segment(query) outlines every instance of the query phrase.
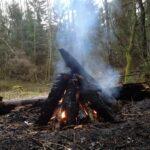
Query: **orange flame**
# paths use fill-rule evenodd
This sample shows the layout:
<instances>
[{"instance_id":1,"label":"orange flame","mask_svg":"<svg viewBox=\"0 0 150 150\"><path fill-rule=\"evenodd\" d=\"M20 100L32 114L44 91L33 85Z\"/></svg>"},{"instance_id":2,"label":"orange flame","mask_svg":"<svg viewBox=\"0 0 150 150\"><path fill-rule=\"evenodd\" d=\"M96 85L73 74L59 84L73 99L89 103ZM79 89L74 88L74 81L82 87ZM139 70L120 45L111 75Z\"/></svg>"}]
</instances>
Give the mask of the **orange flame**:
<instances>
[{"instance_id":1,"label":"orange flame","mask_svg":"<svg viewBox=\"0 0 150 150\"><path fill-rule=\"evenodd\" d=\"M64 110L61 114L61 119L65 119L66 117L66 112Z\"/></svg>"},{"instance_id":2,"label":"orange flame","mask_svg":"<svg viewBox=\"0 0 150 150\"><path fill-rule=\"evenodd\" d=\"M93 110L93 115L96 120L97 118L97 111Z\"/></svg>"},{"instance_id":3,"label":"orange flame","mask_svg":"<svg viewBox=\"0 0 150 150\"><path fill-rule=\"evenodd\" d=\"M59 102L59 104L62 104L63 100L62 98Z\"/></svg>"},{"instance_id":4,"label":"orange flame","mask_svg":"<svg viewBox=\"0 0 150 150\"><path fill-rule=\"evenodd\" d=\"M97 113L94 109L93 113L96 115L97 115Z\"/></svg>"}]
</instances>

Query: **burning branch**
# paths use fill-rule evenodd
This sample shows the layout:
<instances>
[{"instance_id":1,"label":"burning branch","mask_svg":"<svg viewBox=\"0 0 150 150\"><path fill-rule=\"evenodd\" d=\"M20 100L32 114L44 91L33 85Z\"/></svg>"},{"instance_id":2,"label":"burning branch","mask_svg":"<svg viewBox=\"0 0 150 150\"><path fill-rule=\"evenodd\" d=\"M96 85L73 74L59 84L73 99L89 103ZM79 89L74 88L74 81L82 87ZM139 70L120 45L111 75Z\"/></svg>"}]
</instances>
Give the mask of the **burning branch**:
<instances>
[{"instance_id":1,"label":"burning branch","mask_svg":"<svg viewBox=\"0 0 150 150\"><path fill-rule=\"evenodd\" d=\"M47 100L44 105L42 109L40 118L39 118L38 122L40 125L44 125L48 123L49 119L51 118L57 108L61 110L60 119L57 120L59 120L67 125L77 124L81 122L81 120L85 120L91 115L94 119L98 119L99 115L100 114L104 121L114 121L114 117L113 112L110 106L107 105L106 96L102 93L100 88L98 87L97 83L94 78L90 76L78 62L68 53L65 50L61 49L60 52L67 66L71 69L71 73L69 74L62 74L56 78L56 81L55 81ZM89 113L88 110L92 110Z\"/></svg>"}]
</instances>

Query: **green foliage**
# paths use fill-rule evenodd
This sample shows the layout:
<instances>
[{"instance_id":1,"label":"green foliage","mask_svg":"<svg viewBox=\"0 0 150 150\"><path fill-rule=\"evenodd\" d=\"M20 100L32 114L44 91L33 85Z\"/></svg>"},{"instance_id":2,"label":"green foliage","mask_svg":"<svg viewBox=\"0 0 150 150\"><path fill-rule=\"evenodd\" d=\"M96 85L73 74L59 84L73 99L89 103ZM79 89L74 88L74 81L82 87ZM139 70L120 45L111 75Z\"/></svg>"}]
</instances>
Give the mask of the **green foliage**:
<instances>
[{"instance_id":1,"label":"green foliage","mask_svg":"<svg viewBox=\"0 0 150 150\"><path fill-rule=\"evenodd\" d=\"M22 27L23 13L18 3L14 2L15 3L11 3L13 4L8 6L9 24L10 25L9 32L10 40L12 45L18 48L21 48L22 34Z\"/></svg>"},{"instance_id":2,"label":"green foliage","mask_svg":"<svg viewBox=\"0 0 150 150\"><path fill-rule=\"evenodd\" d=\"M29 0L24 2L25 7L23 7L17 2L19 1L14 1L6 7L4 14L3 8L0 8L0 79L11 78L26 81L49 80L53 73L55 69L55 63L59 58L58 52L56 50L58 46L56 42L57 30L60 30L60 26L62 28L62 20L66 25L71 34L70 35L74 33L71 27L70 23L74 21L70 19L71 13L65 5L62 9L59 5L56 10L47 4L48 0ZM102 55L108 63L108 57L106 57L108 52L108 47L111 48L112 65L118 67L123 73L126 67L126 74L130 74L130 71L139 70L141 69L144 75L144 78L146 79L149 73L149 63L142 63L146 61L145 60L142 55L143 53L142 43L141 24L141 14L139 10L136 10L137 20L137 25L135 33L134 38L131 45L131 32L134 20L132 13L133 9L133 4L131 0L114 0L108 4L107 11L108 12L106 15L106 7L98 7L93 1L87 0L87 4L90 5L89 12L94 13L98 13L98 21L94 29L90 31L89 38L91 41L93 50L91 54L91 58L99 59ZM145 12L145 22L147 42L147 47L150 48L149 42L150 40L150 8L150 0L145 0L144 4ZM72 37L66 37L66 36L62 29L62 33L64 35L67 42L66 47L71 48ZM62 15L58 17L57 12L62 10ZM109 28L109 33L106 37L106 32ZM128 82L135 79L129 79L130 77L127 78ZM59 0L53 2L58 5ZM71 2L75 2L71 4L76 4L75 0ZM150 53L148 48L146 53ZM82 3L84 1L78 0ZM138 6L137 1L136 2L136 6ZM49 10L51 12L48 14ZM74 18L78 16L73 16ZM107 45L109 42L109 46ZM126 65L126 61L128 64Z\"/></svg>"}]
</instances>

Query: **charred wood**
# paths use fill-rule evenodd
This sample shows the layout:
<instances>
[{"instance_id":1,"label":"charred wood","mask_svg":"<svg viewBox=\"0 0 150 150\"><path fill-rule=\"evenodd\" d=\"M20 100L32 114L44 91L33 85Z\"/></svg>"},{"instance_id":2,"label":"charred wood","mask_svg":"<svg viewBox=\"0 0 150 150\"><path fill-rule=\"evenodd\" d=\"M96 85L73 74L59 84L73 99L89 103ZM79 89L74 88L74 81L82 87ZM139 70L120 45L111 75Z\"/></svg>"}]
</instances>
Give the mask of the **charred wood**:
<instances>
[{"instance_id":1,"label":"charred wood","mask_svg":"<svg viewBox=\"0 0 150 150\"><path fill-rule=\"evenodd\" d=\"M115 91L119 91L117 93L119 94L117 94L112 95L117 99L115 100L126 101L139 101L148 98L150 98L150 89L145 87L146 86L142 84L144 83L132 83L128 84L124 84L117 87L112 88L112 93L115 93ZM46 100L46 97L44 97L39 98L29 99L11 100L2 100L2 98L1 97L0 106L0 115L9 113L12 110L16 107L21 106L29 105L30 103L33 107L38 106L40 106L44 104ZM80 99L80 103L85 103L87 102L85 98L83 97L81 98ZM88 91L87 93L94 92L92 91Z\"/></svg>"},{"instance_id":2,"label":"charred wood","mask_svg":"<svg viewBox=\"0 0 150 150\"><path fill-rule=\"evenodd\" d=\"M115 91L118 91L118 94L116 95L114 94L114 96L117 100L124 101L138 101L148 98L150 98L150 90L148 86L142 83L130 83L128 84L124 84L118 87L113 88L112 91L114 93L115 93Z\"/></svg>"},{"instance_id":3,"label":"charred wood","mask_svg":"<svg viewBox=\"0 0 150 150\"><path fill-rule=\"evenodd\" d=\"M108 106L104 101L103 97L97 92L91 92L89 93L82 93L82 96L81 97L85 99L86 99L86 100L88 103L89 107L91 107L91 109L95 110L98 114L99 117L100 115L102 119L107 122L107 121L110 122L114 122L115 120L114 113L111 107Z\"/></svg>"},{"instance_id":4,"label":"charred wood","mask_svg":"<svg viewBox=\"0 0 150 150\"><path fill-rule=\"evenodd\" d=\"M88 74L85 70L78 62L74 57L70 55L67 51L63 49L59 49L59 51L65 62L66 66L70 68L72 74L77 74L83 77L82 83L82 87L84 90L84 87L87 91L87 89L90 90L101 90L96 81L93 77Z\"/></svg>"},{"instance_id":5,"label":"charred wood","mask_svg":"<svg viewBox=\"0 0 150 150\"><path fill-rule=\"evenodd\" d=\"M63 99L64 101L62 110L63 109L65 110L67 115L66 122L67 125L75 124L76 122L77 117L78 115L79 109L79 105L77 101L77 94L76 96L78 88L77 81L76 79L73 79L69 81L67 89Z\"/></svg>"},{"instance_id":6,"label":"charred wood","mask_svg":"<svg viewBox=\"0 0 150 150\"><path fill-rule=\"evenodd\" d=\"M103 98L103 103L107 103L105 104L110 106L114 104L111 103L116 100L113 100L116 98L112 97L108 97L101 89L99 85L98 85L96 80L86 72L84 68L78 63L78 61L65 50L63 49L59 49L60 52L66 64L66 66L70 68L71 72L80 76L81 76L81 87L80 87L83 92L90 93L90 91L92 92L96 92L98 91L100 93L101 97L102 100ZM114 99L112 100L107 100L109 99Z\"/></svg>"},{"instance_id":7,"label":"charred wood","mask_svg":"<svg viewBox=\"0 0 150 150\"><path fill-rule=\"evenodd\" d=\"M59 101L63 96L65 90L67 86L68 82L70 78L70 75L66 74L60 74L56 79L54 83L47 99L42 107L41 112L41 114L37 122L37 124L41 125L45 125L47 124L49 120L52 116L59 102Z\"/></svg>"},{"instance_id":8,"label":"charred wood","mask_svg":"<svg viewBox=\"0 0 150 150\"><path fill-rule=\"evenodd\" d=\"M0 101L0 115L6 114L10 112L15 108L19 106L32 105L34 107L39 106L44 103L46 98L34 98L36 99L31 99L17 100L8 100Z\"/></svg>"}]
</instances>

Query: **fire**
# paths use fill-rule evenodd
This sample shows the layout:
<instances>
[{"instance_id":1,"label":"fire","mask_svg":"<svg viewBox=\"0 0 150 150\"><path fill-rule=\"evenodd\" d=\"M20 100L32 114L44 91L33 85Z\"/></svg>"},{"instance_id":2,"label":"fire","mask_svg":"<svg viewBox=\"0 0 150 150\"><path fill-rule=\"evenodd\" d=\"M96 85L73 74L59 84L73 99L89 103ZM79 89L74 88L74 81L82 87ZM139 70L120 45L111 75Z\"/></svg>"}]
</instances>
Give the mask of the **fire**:
<instances>
[{"instance_id":1,"label":"fire","mask_svg":"<svg viewBox=\"0 0 150 150\"><path fill-rule=\"evenodd\" d=\"M61 119L65 119L66 117L66 112L64 110L61 114Z\"/></svg>"},{"instance_id":2,"label":"fire","mask_svg":"<svg viewBox=\"0 0 150 150\"><path fill-rule=\"evenodd\" d=\"M84 111L86 115L87 117L88 115L88 113L85 108Z\"/></svg>"},{"instance_id":3,"label":"fire","mask_svg":"<svg viewBox=\"0 0 150 150\"><path fill-rule=\"evenodd\" d=\"M81 109L81 111L82 109L84 113L87 117L88 115L88 114L86 106L82 105L80 105Z\"/></svg>"},{"instance_id":4,"label":"fire","mask_svg":"<svg viewBox=\"0 0 150 150\"><path fill-rule=\"evenodd\" d=\"M62 104L63 100L62 98L59 102L59 104Z\"/></svg>"},{"instance_id":5,"label":"fire","mask_svg":"<svg viewBox=\"0 0 150 150\"><path fill-rule=\"evenodd\" d=\"M93 113L96 115L97 115L97 113L94 109Z\"/></svg>"},{"instance_id":6,"label":"fire","mask_svg":"<svg viewBox=\"0 0 150 150\"><path fill-rule=\"evenodd\" d=\"M97 111L93 110L93 116L96 120L98 116Z\"/></svg>"}]
</instances>

